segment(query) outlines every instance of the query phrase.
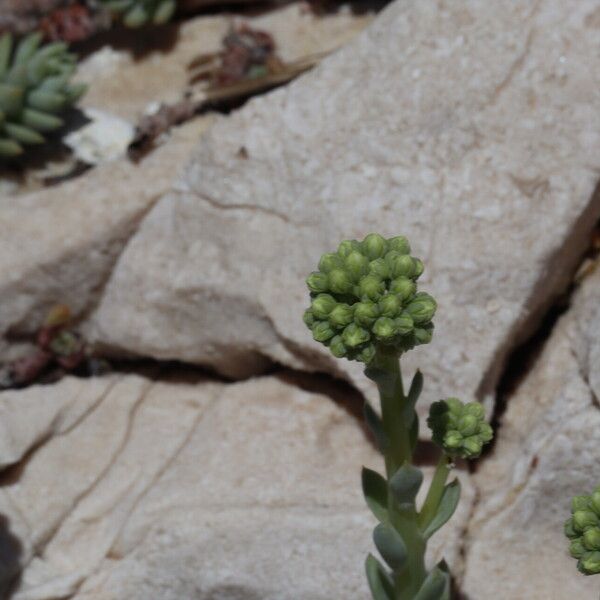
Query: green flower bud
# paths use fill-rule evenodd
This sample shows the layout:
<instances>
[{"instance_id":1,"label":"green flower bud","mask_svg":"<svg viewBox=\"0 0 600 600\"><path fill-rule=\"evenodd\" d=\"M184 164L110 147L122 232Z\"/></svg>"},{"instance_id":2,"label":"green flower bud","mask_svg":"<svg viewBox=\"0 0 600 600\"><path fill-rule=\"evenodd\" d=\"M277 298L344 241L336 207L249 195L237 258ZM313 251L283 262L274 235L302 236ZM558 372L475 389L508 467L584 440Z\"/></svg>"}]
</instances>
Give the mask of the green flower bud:
<instances>
[{"instance_id":1,"label":"green flower bud","mask_svg":"<svg viewBox=\"0 0 600 600\"><path fill-rule=\"evenodd\" d=\"M414 324L412 318L407 313L403 313L395 319L395 324L398 334L402 336L407 335L412 332L414 328Z\"/></svg>"},{"instance_id":2,"label":"green flower bud","mask_svg":"<svg viewBox=\"0 0 600 600\"><path fill-rule=\"evenodd\" d=\"M427 294L418 294L410 303L405 310L411 315L415 324L424 324L430 322L434 315L437 308L437 304L433 298Z\"/></svg>"},{"instance_id":3,"label":"green flower bud","mask_svg":"<svg viewBox=\"0 0 600 600\"><path fill-rule=\"evenodd\" d=\"M577 538L579 536L579 532L575 531L572 518L570 518L565 522L564 527L564 532L567 537L571 539Z\"/></svg>"},{"instance_id":4,"label":"green flower bud","mask_svg":"<svg viewBox=\"0 0 600 600\"><path fill-rule=\"evenodd\" d=\"M311 309L308 309L304 312L303 319L304 322L308 328L312 328L313 324L315 323L315 319L314 314L313 314Z\"/></svg>"},{"instance_id":5,"label":"green flower bud","mask_svg":"<svg viewBox=\"0 0 600 600\"><path fill-rule=\"evenodd\" d=\"M581 572L587 575L598 574L600 573L600 552L596 551L591 552L580 559L578 567Z\"/></svg>"},{"instance_id":6,"label":"green flower bud","mask_svg":"<svg viewBox=\"0 0 600 600\"><path fill-rule=\"evenodd\" d=\"M381 316L386 317L394 318L399 315L402 308L402 303L399 297L393 294L388 294L381 299L378 304L380 311Z\"/></svg>"},{"instance_id":7,"label":"green flower bud","mask_svg":"<svg viewBox=\"0 0 600 600\"><path fill-rule=\"evenodd\" d=\"M583 545L589 550L600 550L600 528L594 527L586 530L583 535Z\"/></svg>"},{"instance_id":8,"label":"green flower bud","mask_svg":"<svg viewBox=\"0 0 600 600\"><path fill-rule=\"evenodd\" d=\"M406 277L399 277L391 281L390 288L389 287L390 292L398 295L404 300L408 299L414 295L416 291L416 284L410 279Z\"/></svg>"},{"instance_id":9,"label":"green flower bud","mask_svg":"<svg viewBox=\"0 0 600 600\"><path fill-rule=\"evenodd\" d=\"M342 337L343 341L348 348L355 348L369 341L370 335L368 331L355 323L351 323L343 330Z\"/></svg>"},{"instance_id":10,"label":"green flower bud","mask_svg":"<svg viewBox=\"0 0 600 600\"><path fill-rule=\"evenodd\" d=\"M482 408L473 407L473 403L464 404L456 398L450 398L432 404L427 422L432 432L432 438L435 443L440 446L448 456L470 459L475 458L480 455L483 445L491 440L491 427L486 422Z\"/></svg>"},{"instance_id":11,"label":"green flower bud","mask_svg":"<svg viewBox=\"0 0 600 600\"><path fill-rule=\"evenodd\" d=\"M571 542L569 547L569 551L572 557L578 559L582 557L587 551L586 547L582 543L581 539L576 539Z\"/></svg>"},{"instance_id":12,"label":"green flower bud","mask_svg":"<svg viewBox=\"0 0 600 600\"><path fill-rule=\"evenodd\" d=\"M329 321L332 327L338 328L342 328L349 324L353 321L353 310L348 304L340 303L335 306L335 308L329 313Z\"/></svg>"},{"instance_id":13,"label":"green flower bud","mask_svg":"<svg viewBox=\"0 0 600 600\"><path fill-rule=\"evenodd\" d=\"M355 240L344 240L339 244L337 252L340 257L344 258L348 256L351 252L356 251L360 251L360 244Z\"/></svg>"},{"instance_id":14,"label":"green flower bud","mask_svg":"<svg viewBox=\"0 0 600 600\"><path fill-rule=\"evenodd\" d=\"M319 321L314 324L312 328L313 338L317 341L322 343L326 342L334 336L335 334L334 330L330 327L329 323L325 321Z\"/></svg>"},{"instance_id":15,"label":"green flower bud","mask_svg":"<svg viewBox=\"0 0 600 600\"><path fill-rule=\"evenodd\" d=\"M598 517L592 510L578 510L573 513L573 522L575 530L580 532L584 532L587 528L596 526L600 523Z\"/></svg>"},{"instance_id":16,"label":"green flower bud","mask_svg":"<svg viewBox=\"0 0 600 600\"><path fill-rule=\"evenodd\" d=\"M377 305L372 302L360 302L354 305L354 319L357 324L364 327L370 327L379 316L379 310Z\"/></svg>"},{"instance_id":17,"label":"green flower bud","mask_svg":"<svg viewBox=\"0 0 600 600\"><path fill-rule=\"evenodd\" d=\"M402 277L406 277L410 278L413 276L415 269L414 260L408 255L395 255L388 259L389 253L386 257L386 261L390 269L390 273L393 278Z\"/></svg>"},{"instance_id":18,"label":"green flower bud","mask_svg":"<svg viewBox=\"0 0 600 600\"><path fill-rule=\"evenodd\" d=\"M375 322L372 328L373 332L378 339L382 341L388 341L392 339L397 333L396 326L395 328L394 320L388 317L379 317Z\"/></svg>"},{"instance_id":19,"label":"green flower bud","mask_svg":"<svg viewBox=\"0 0 600 600\"><path fill-rule=\"evenodd\" d=\"M330 290L334 293L341 294L345 294L350 293L353 287L353 283L349 275L345 270L336 268L331 270L328 275L329 285Z\"/></svg>"},{"instance_id":20,"label":"green flower bud","mask_svg":"<svg viewBox=\"0 0 600 600\"><path fill-rule=\"evenodd\" d=\"M388 249L398 252L400 254L410 254L411 249L408 240L403 236L399 236L388 239Z\"/></svg>"},{"instance_id":21,"label":"green flower bud","mask_svg":"<svg viewBox=\"0 0 600 600\"><path fill-rule=\"evenodd\" d=\"M369 344L361 350L357 356L357 360L366 364L370 363L374 357L376 353L376 349L373 344Z\"/></svg>"},{"instance_id":22,"label":"green flower bud","mask_svg":"<svg viewBox=\"0 0 600 600\"><path fill-rule=\"evenodd\" d=\"M381 279L386 279L390 277L390 272L389 268L387 264L383 258L379 258L374 260L369 263L369 273Z\"/></svg>"},{"instance_id":23,"label":"green flower bud","mask_svg":"<svg viewBox=\"0 0 600 600\"><path fill-rule=\"evenodd\" d=\"M387 250L387 241L379 234L372 233L367 235L361 243L361 252L370 260L374 260L384 255Z\"/></svg>"},{"instance_id":24,"label":"green flower bud","mask_svg":"<svg viewBox=\"0 0 600 600\"><path fill-rule=\"evenodd\" d=\"M600 487L593 492L593 493L590 499L590 506L595 513L600 516Z\"/></svg>"},{"instance_id":25,"label":"green flower bud","mask_svg":"<svg viewBox=\"0 0 600 600\"><path fill-rule=\"evenodd\" d=\"M367 275L360 280L359 285L359 293L362 300L367 300L378 301L386 289L383 281L374 275Z\"/></svg>"},{"instance_id":26,"label":"green flower bud","mask_svg":"<svg viewBox=\"0 0 600 600\"><path fill-rule=\"evenodd\" d=\"M331 340L329 347L332 354L337 358L344 358L347 354L347 349L343 341L342 336L336 334Z\"/></svg>"},{"instance_id":27,"label":"green flower bud","mask_svg":"<svg viewBox=\"0 0 600 600\"><path fill-rule=\"evenodd\" d=\"M322 256L319 262L319 270L323 273L328 273L334 269L339 269L344 267L343 261L339 255L332 253L329 253L322 255Z\"/></svg>"},{"instance_id":28,"label":"green flower bud","mask_svg":"<svg viewBox=\"0 0 600 600\"><path fill-rule=\"evenodd\" d=\"M346 269L353 279L357 281L369 272L369 259L359 252L354 250L346 257L344 263Z\"/></svg>"},{"instance_id":29,"label":"green flower bud","mask_svg":"<svg viewBox=\"0 0 600 600\"><path fill-rule=\"evenodd\" d=\"M424 270L424 266L422 261L419 259L413 258L414 264L414 268L413 279L416 280L421 276Z\"/></svg>"},{"instance_id":30,"label":"green flower bud","mask_svg":"<svg viewBox=\"0 0 600 600\"><path fill-rule=\"evenodd\" d=\"M311 304L311 308L314 316L318 319L327 319L332 310L336 307L337 303L335 299L331 295L327 294L320 294L314 298Z\"/></svg>"},{"instance_id":31,"label":"green flower bud","mask_svg":"<svg viewBox=\"0 0 600 600\"><path fill-rule=\"evenodd\" d=\"M320 293L328 291L328 278L326 274L316 271L318 272L312 272L306 280L307 285L310 291L314 293Z\"/></svg>"},{"instance_id":32,"label":"green flower bud","mask_svg":"<svg viewBox=\"0 0 600 600\"><path fill-rule=\"evenodd\" d=\"M572 513L579 510L587 510L590 506L590 496L586 495L580 495L582 496L577 496L572 499L571 504Z\"/></svg>"},{"instance_id":33,"label":"green flower bud","mask_svg":"<svg viewBox=\"0 0 600 600\"><path fill-rule=\"evenodd\" d=\"M417 344L427 344L431 342L433 334L433 326L430 324L428 324L423 327L415 328L414 332L415 340Z\"/></svg>"}]
</instances>

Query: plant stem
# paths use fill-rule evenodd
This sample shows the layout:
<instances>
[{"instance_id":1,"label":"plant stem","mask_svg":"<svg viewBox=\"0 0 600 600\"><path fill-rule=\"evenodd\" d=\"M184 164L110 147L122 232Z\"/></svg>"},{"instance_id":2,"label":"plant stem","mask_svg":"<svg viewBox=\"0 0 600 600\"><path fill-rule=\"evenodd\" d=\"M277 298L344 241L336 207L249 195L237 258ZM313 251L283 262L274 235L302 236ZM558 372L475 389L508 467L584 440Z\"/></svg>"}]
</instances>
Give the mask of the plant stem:
<instances>
[{"instance_id":1,"label":"plant stem","mask_svg":"<svg viewBox=\"0 0 600 600\"><path fill-rule=\"evenodd\" d=\"M408 430L403 418L404 407L406 403L403 387L399 358L395 351L387 353L380 350L373 361L373 368L380 372L374 379L377 384L380 397L383 427L389 442L389 446L385 453L386 474L389 479L404 462L411 462L411 450Z\"/></svg>"},{"instance_id":2,"label":"plant stem","mask_svg":"<svg viewBox=\"0 0 600 600\"><path fill-rule=\"evenodd\" d=\"M448 458L443 452L438 462L428 493L421 510L418 519L421 529L425 529L434 517L436 513L442 497L447 479L450 472L450 463Z\"/></svg>"}]
</instances>

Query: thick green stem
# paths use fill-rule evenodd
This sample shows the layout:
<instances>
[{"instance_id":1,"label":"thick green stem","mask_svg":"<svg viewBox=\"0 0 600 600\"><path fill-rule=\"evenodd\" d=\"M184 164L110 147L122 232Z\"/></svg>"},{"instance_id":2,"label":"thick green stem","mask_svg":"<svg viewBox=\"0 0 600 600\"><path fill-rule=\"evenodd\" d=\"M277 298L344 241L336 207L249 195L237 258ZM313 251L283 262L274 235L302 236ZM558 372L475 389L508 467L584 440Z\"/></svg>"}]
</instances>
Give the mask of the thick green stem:
<instances>
[{"instance_id":1,"label":"thick green stem","mask_svg":"<svg viewBox=\"0 0 600 600\"><path fill-rule=\"evenodd\" d=\"M425 529L429 524L436 514L442 497L447 479L451 469L448 457L442 453L438 462L428 493L421 510L418 518L421 529Z\"/></svg>"},{"instance_id":2,"label":"thick green stem","mask_svg":"<svg viewBox=\"0 0 600 600\"><path fill-rule=\"evenodd\" d=\"M396 600L413 600L420 589L426 577L425 560L426 543L417 522L417 515L415 509L406 510L395 507L390 510L392 523L402 537L408 550L407 563L399 573L394 573Z\"/></svg>"},{"instance_id":3,"label":"thick green stem","mask_svg":"<svg viewBox=\"0 0 600 600\"><path fill-rule=\"evenodd\" d=\"M396 352L387 352L379 350L373 362L372 369L378 372L373 378L377 384L380 397L383 427L390 444L385 452L386 471L388 480L404 462L411 462L411 449L409 435L403 416L406 400L404 393L399 361L399 357Z\"/></svg>"}]
</instances>

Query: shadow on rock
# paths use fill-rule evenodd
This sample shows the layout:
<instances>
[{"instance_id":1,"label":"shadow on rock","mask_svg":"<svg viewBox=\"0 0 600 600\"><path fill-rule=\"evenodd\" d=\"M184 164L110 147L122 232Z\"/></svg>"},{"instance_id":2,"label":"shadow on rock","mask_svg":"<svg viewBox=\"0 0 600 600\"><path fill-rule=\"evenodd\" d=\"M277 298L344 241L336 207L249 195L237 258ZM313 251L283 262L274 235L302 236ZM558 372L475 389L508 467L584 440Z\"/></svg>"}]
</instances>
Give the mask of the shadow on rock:
<instances>
[{"instance_id":1,"label":"shadow on rock","mask_svg":"<svg viewBox=\"0 0 600 600\"><path fill-rule=\"evenodd\" d=\"M10 522L6 516L0 514L0 598L10 598L9 592L19 578L20 572L21 559L23 552L23 547L20 541L10 530Z\"/></svg>"}]
</instances>

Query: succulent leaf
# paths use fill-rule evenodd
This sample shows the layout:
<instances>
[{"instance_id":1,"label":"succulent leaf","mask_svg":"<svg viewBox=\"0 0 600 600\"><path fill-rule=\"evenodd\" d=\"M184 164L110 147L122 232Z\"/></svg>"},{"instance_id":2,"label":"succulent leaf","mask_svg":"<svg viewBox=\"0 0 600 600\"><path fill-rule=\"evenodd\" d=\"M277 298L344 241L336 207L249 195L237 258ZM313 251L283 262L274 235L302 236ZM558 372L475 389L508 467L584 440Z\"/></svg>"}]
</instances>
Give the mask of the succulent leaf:
<instances>
[{"instance_id":1,"label":"succulent leaf","mask_svg":"<svg viewBox=\"0 0 600 600\"><path fill-rule=\"evenodd\" d=\"M376 518L381 522L386 522L388 519L388 510L387 506L388 494L388 489L386 480L378 473L363 466L362 473L362 484L363 494L368 505Z\"/></svg>"},{"instance_id":2,"label":"succulent leaf","mask_svg":"<svg viewBox=\"0 0 600 600\"><path fill-rule=\"evenodd\" d=\"M156 25L158 25L168 22L174 14L177 5L176 0L101 0L108 11L109 11L117 18L122 20L124 25L131 28L136 28L144 26L150 22Z\"/></svg>"},{"instance_id":3,"label":"succulent leaf","mask_svg":"<svg viewBox=\"0 0 600 600\"><path fill-rule=\"evenodd\" d=\"M365 567L369 586L374 600L394 600L395 596L393 582L391 578L379 561L370 553L366 560Z\"/></svg>"},{"instance_id":4,"label":"succulent leaf","mask_svg":"<svg viewBox=\"0 0 600 600\"><path fill-rule=\"evenodd\" d=\"M8 34L0 35L0 112L4 116L0 120L0 160L23 154L23 145L40 144L45 141L44 133L56 130L63 125L63 119L57 115L76 101L86 89L82 84L70 85L69 79L75 69L76 57L68 51L67 45L61 42L42 45L42 36L38 32L25 37L15 46L12 37Z\"/></svg>"}]
</instances>

